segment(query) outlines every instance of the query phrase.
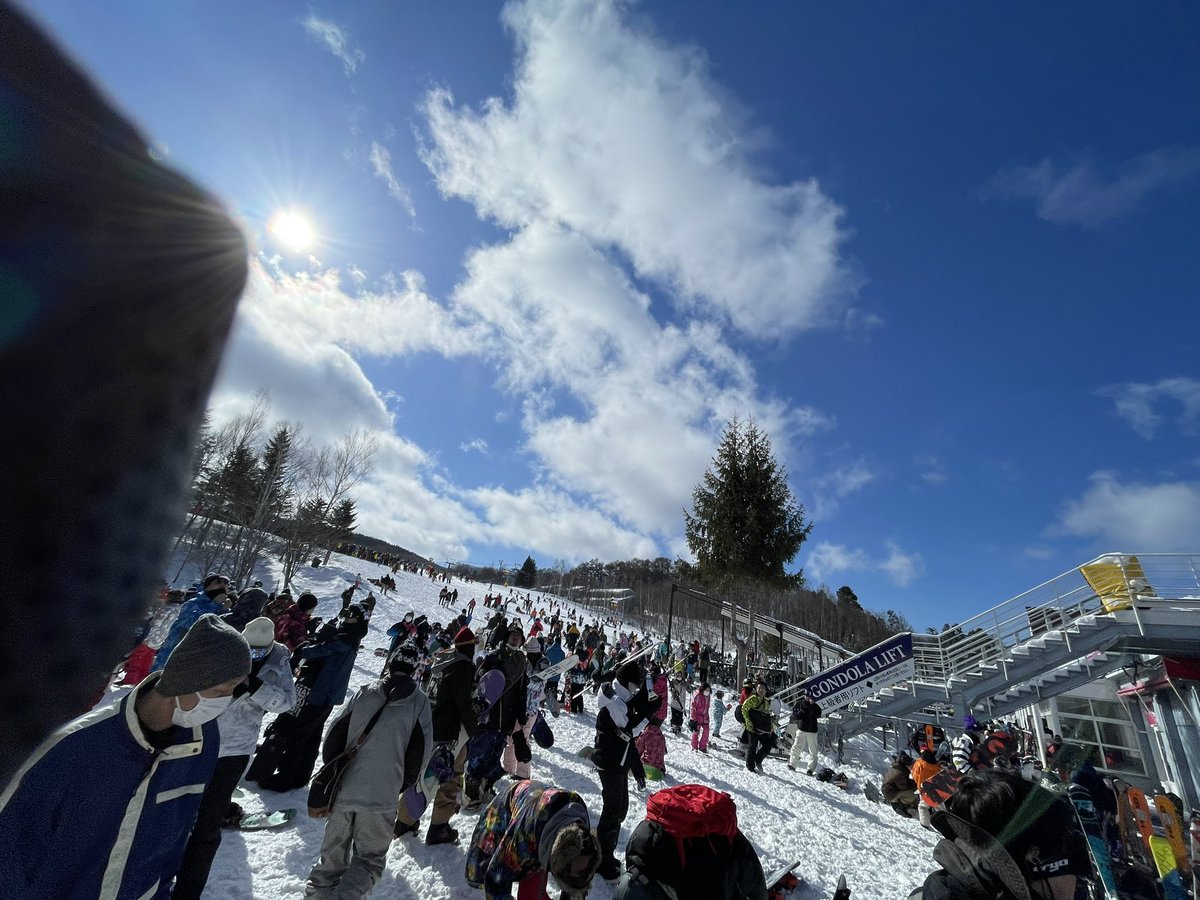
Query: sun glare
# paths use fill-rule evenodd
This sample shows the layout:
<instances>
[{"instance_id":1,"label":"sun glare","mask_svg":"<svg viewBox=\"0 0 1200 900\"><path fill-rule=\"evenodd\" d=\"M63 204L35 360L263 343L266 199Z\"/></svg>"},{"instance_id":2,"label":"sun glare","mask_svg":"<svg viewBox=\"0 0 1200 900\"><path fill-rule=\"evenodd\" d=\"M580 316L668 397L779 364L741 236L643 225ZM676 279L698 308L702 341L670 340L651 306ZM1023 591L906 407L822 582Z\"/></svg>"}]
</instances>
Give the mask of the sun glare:
<instances>
[{"instance_id":1,"label":"sun glare","mask_svg":"<svg viewBox=\"0 0 1200 900\"><path fill-rule=\"evenodd\" d=\"M277 243L292 251L301 252L310 249L316 241L316 232L311 222L307 216L295 210L281 210L274 215L268 224L268 230Z\"/></svg>"}]
</instances>

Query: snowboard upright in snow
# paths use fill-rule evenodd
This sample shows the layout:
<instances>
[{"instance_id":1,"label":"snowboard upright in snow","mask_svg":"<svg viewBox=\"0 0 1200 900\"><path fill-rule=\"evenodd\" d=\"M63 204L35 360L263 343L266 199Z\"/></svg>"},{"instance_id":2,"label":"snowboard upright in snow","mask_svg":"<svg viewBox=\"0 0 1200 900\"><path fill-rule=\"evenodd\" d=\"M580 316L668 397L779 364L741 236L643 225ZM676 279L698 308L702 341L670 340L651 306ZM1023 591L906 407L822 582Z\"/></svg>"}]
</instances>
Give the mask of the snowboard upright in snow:
<instances>
[{"instance_id":1,"label":"snowboard upright in snow","mask_svg":"<svg viewBox=\"0 0 1200 900\"><path fill-rule=\"evenodd\" d=\"M1099 877L1107 897L1115 900L1118 896L1117 884L1113 873L1110 852L1104 837L1100 821L1096 813L1093 799L1088 790L1080 785L1071 784L1067 789L1067 797L1073 806L1088 843L1093 866Z\"/></svg>"}]
</instances>

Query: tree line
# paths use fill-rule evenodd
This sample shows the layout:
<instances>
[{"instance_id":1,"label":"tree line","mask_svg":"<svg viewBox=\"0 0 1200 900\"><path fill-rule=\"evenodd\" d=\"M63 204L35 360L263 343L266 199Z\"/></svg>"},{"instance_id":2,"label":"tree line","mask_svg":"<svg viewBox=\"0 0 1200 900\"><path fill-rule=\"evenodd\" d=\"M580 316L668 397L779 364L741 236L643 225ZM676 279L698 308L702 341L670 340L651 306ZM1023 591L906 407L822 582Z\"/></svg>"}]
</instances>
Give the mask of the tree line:
<instances>
[{"instance_id":1,"label":"tree line","mask_svg":"<svg viewBox=\"0 0 1200 900\"><path fill-rule=\"evenodd\" d=\"M279 420L269 427L270 395L260 391L249 409L216 428L207 413L195 451L189 507L174 549L186 548L173 579L177 580L190 561L202 571L220 571L239 584L244 584L267 549L283 561L283 588L288 587L300 565L323 554L326 562L334 545L352 534L357 516L353 490L373 471L376 440L366 429L352 429L332 444L316 447L299 424Z\"/></svg>"}]
</instances>

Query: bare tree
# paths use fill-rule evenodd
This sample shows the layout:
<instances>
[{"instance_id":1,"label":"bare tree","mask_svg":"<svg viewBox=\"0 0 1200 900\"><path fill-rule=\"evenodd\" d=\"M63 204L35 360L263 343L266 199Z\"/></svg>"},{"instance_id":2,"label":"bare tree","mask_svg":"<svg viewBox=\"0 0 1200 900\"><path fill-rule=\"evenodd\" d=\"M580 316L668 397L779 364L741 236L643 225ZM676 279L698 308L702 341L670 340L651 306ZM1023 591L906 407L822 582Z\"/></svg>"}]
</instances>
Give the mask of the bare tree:
<instances>
[{"instance_id":1,"label":"bare tree","mask_svg":"<svg viewBox=\"0 0 1200 900\"><path fill-rule=\"evenodd\" d=\"M341 501L374 470L378 442L377 437L366 428L356 427L349 432L333 447L323 468L324 477L323 494L326 518ZM328 564L333 548L328 546L324 562Z\"/></svg>"}]
</instances>

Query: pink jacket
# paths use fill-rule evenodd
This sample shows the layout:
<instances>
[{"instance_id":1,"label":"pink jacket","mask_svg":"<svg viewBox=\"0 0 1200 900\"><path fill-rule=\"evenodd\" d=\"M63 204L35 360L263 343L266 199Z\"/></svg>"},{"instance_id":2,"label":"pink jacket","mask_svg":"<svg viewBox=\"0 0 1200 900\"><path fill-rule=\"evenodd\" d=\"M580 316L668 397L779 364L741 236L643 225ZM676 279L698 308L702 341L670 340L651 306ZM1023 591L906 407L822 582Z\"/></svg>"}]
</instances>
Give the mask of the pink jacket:
<instances>
[{"instance_id":1,"label":"pink jacket","mask_svg":"<svg viewBox=\"0 0 1200 900\"><path fill-rule=\"evenodd\" d=\"M665 739L658 725L652 723L645 728L635 741L637 749L643 763L654 767L663 770L665 757L667 751Z\"/></svg>"},{"instance_id":2,"label":"pink jacket","mask_svg":"<svg viewBox=\"0 0 1200 900\"><path fill-rule=\"evenodd\" d=\"M691 705L690 717L700 725L710 725L709 709L711 698L711 694L706 694L701 690L694 695Z\"/></svg>"}]
</instances>

